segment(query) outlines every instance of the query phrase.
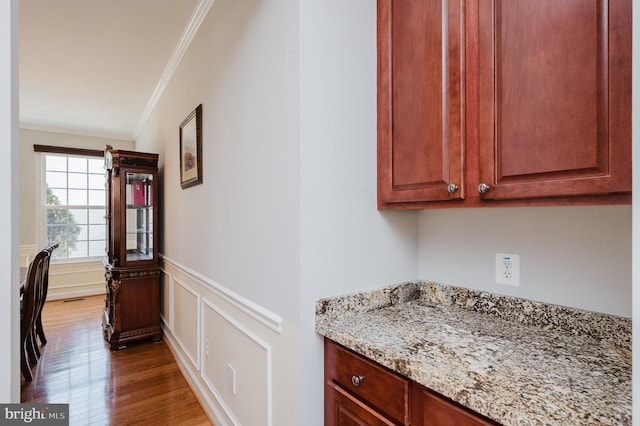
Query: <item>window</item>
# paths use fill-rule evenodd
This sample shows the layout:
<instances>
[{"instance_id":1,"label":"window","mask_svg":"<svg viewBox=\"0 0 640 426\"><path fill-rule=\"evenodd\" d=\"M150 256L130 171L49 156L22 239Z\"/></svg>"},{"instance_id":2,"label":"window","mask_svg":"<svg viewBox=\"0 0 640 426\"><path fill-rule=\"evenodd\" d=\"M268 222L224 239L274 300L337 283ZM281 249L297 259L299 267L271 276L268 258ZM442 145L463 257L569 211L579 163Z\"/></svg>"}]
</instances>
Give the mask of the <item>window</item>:
<instances>
[{"instance_id":1,"label":"window","mask_svg":"<svg viewBox=\"0 0 640 426\"><path fill-rule=\"evenodd\" d=\"M53 260L83 260L105 256L106 238L105 211L105 188L104 161L101 157L48 152L42 154L42 193L45 242L50 243L55 242L59 243L59 248L53 252Z\"/></svg>"}]
</instances>

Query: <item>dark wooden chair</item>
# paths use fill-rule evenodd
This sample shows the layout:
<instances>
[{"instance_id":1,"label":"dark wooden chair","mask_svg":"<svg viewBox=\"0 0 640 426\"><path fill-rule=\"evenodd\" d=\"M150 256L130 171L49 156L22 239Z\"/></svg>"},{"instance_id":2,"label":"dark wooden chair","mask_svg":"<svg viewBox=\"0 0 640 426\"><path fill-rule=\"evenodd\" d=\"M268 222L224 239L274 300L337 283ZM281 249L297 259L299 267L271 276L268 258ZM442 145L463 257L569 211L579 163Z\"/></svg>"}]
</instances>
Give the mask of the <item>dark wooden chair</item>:
<instances>
[{"instance_id":1,"label":"dark wooden chair","mask_svg":"<svg viewBox=\"0 0 640 426\"><path fill-rule=\"evenodd\" d=\"M34 344L34 333L37 310L37 305L41 290L44 265L49 253L45 250L40 250L36 255L30 264L28 269L23 291L21 303L21 344L20 348L21 370L25 380L32 381L33 377L31 371L32 364L36 362L33 346Z\"/></svg>"},{"instance_id":2,"label":"dark wooden chair","mask_svg":"<svg viewBox=\"0 0 640 426\"><path fill-rule=\"evenodd\" d=\"M43 275L43 279L39 301L37 309L35 324L35 332L41 343L42 346L47 343L46 337L44 333L42 322L42 311L47 297L49 276L48 271L51 257L53 252L59 245L58 242L47 246L45 249L49 254L46 258L46 263L44 266ZM39 352L36 345L35 350Z\"/></svg>"}]
</instances>

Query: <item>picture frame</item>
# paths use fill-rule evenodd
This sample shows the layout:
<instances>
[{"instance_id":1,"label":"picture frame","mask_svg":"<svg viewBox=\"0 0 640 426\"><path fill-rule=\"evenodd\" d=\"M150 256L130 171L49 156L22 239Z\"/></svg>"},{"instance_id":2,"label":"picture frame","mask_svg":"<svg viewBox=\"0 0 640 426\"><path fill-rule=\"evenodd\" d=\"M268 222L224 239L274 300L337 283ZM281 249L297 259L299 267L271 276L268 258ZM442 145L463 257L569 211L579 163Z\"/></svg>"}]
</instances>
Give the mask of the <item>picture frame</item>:
<instances>
[{"instance_id":1,"label":"picture frame","mask_svg":"<svg viewBox=\"0 0 640 426\"><path fill-rule=\"evenodd\" d=\"M203 183L202 174L202 104L200 104L186 117L180 125L180 182L182 189L188 188L192 186Z\"/></svg>"}]
</instances>

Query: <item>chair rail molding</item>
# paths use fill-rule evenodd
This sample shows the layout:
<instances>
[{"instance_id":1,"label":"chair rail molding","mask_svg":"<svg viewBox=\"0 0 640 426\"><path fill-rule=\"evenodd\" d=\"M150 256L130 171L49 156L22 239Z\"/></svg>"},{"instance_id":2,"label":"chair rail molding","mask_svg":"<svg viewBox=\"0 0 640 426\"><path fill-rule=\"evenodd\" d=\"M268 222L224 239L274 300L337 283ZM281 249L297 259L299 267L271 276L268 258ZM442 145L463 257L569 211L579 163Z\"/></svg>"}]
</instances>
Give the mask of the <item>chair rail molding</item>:
<instances>
[{"instance_id":1,"label":"chair rail molding","mask_svg":"<svg viewBox=\"0 0 640 426\"><path fill-rule=\"evenodd\" d=\"M165 262L180 270L192 279L209 288L222 298L255 319L278 333L282 333L282 318L274 313L241 296L229 289L175 261L160 253L160 261ZM169 275L169 274L163 266L163 271Z\"/></svg>"}]
</instances>

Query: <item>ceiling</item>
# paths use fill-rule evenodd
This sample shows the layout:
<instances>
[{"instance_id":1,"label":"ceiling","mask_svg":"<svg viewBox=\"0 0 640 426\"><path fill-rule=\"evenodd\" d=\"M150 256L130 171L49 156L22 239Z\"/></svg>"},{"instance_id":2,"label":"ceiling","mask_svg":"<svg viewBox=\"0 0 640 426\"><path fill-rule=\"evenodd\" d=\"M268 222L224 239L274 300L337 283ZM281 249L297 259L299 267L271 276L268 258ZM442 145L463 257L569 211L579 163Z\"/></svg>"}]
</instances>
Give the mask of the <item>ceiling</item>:
<instances>
[{"instance_id":1,"label":"ceiling","mask_svg":"<svg viewBox=\"0 0 640 426\"><path fill-rule=\"evenodd\" d=\"M20 115L21 127L26 128L129 140L133 140L162 89L172 74L197 27L208 10L202 11L204 0L20 0L19 38Z\"/></svg>"}]
</instances>

